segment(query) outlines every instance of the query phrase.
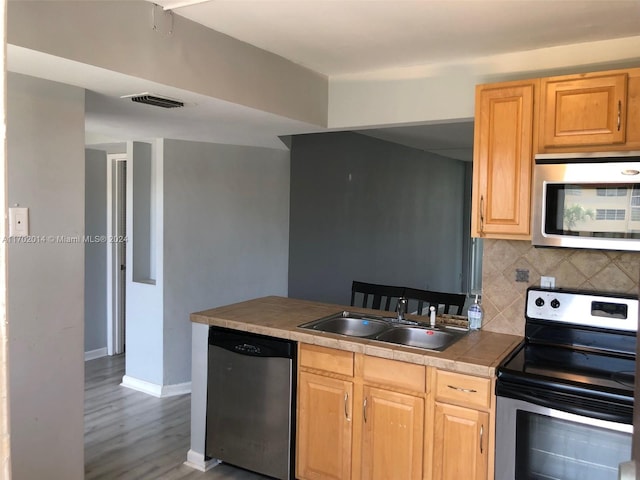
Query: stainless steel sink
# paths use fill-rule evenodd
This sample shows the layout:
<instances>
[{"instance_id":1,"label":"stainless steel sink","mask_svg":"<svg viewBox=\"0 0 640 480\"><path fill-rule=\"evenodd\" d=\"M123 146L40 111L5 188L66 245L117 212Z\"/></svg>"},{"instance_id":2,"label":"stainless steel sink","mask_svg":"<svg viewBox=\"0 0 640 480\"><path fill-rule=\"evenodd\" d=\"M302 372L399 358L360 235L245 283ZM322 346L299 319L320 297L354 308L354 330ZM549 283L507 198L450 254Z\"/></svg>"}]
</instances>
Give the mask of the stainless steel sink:
<instances>
[{"instance_id":1,"label":"stainless steel sink","mask_svg":"<svg viewBox=\"0 0 640 480\"><path fill-rule=\"evenodd\" d=\"M465 335L467 331L454 331L446 329L438 328L407 326L396 326L382 332L375 337L376 340L407 346L415 347L438 351L442 351Z\"/></svg>"},{"instance_id":2,"label":"stainless steel sink","mask_svg":"<svg viewBox=\"0 0 640 480\"><path fill-rule=\"evenodd\" d=\"M354 337L373 339L378 341L425 349L432 351L442 351L465 335L468 330L452 329L445 327L432 328L421 325L415 326L416 322L408 321L404 324L399 324L391 318L360 314L344 311L298 326L302 328ZM415 325L406 325L410 323Z\"/></svg>"},{"instance_id":3,"label":"stainless steel sink","mask_svg":"<svg viewBox=\"0 0 640 480\"><path fill-rule=\"evenodd\" d=\"M340 313L301 325L299 327L321 331L356 337L372 337L391 327L390 323L381 318L356 314L345 311Z\"/></svg>"}]
</instances>

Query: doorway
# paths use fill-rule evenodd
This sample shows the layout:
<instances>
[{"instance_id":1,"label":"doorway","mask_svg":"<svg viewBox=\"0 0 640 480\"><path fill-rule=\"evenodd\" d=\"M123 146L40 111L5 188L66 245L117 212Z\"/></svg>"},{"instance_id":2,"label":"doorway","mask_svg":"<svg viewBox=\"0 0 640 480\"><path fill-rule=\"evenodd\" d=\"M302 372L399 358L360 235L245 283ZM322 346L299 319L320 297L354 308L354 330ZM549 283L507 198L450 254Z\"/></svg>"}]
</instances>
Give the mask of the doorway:
<instances>
[{"instance_id":1,"label":"doorway","mask_svg":"<svg viewBox=\"0 0 640 480\"><path fill-rule=\"evenodd\" d=\"M107 317L107 355L114 355L125 353L126 307L126 250L127 242L126 219L126 200L127 156L123 154L107 154L107 161Z\"/></svg>"}]
</instances>

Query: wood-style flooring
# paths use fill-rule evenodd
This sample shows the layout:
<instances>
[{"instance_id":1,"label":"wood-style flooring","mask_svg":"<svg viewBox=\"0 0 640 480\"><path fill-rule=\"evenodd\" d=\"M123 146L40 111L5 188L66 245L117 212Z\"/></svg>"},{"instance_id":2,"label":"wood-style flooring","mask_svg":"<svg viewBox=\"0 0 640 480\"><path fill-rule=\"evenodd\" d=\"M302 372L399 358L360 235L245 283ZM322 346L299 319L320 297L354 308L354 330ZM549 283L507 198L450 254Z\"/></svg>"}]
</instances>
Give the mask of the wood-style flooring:
<instances>
[{"instance_id":1,"label":"wood-style flooring","mask_svg":"<svg viewBox=\"0 0 640 480\"><path fill-rule=\"evenodd\" d=\"M262 480L266 477L224 464L218 466L204 473L184 465L190 442L190 394L160 399L120 386L124 371L124 355L110 357L105 357L85 362L85 480L139 479L190 480Z\"/></svg>"}]
</instances>

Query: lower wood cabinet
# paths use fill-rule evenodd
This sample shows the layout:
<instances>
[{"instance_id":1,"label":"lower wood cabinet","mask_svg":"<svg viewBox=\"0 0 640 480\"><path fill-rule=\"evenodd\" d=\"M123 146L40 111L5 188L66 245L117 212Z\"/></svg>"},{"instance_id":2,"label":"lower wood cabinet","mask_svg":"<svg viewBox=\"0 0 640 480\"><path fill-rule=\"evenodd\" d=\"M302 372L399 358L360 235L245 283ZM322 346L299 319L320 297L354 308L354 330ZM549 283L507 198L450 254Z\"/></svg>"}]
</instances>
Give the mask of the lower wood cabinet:
<instances>
[{"instance_id":1,"label":"lower wood cabinet","mask_svg":"<svg viewBox=\"0 0 640 480\"><path fill-rule=\"evenodd\" d=\"M432 480L456 480L464 478L470 480L485 480L493 477L495 414L495 398L492 379L436 369L434 393L435 399L433 437Z\"/></svg>"},{"instance_id":2,"label":"lower wood cabinet","mask_svg":"<svg viewBox=\"0 0 640 480\"><path fill-rule=\"evenodd\" d=\"M361 479L384 480L394 479L417 480L422 479L423 469L424 415L424 398L386 390L364 385Z\"/></svg>"},{"instance_id":3,"label":"lower wood cabinet","mask_svg":"<svg viewBox=\"0 0 640 480\"><path fill-rule=\"evenodd\" d=\"M475 480L483 480L487 478L488 449L488 439L490 435L489 414L473 409L440 403L436 403L435 410L435 436L433 458L433 480L456 480L460 479Z\"/></svg>"},{"instance_id":4,"label":"lower wood cabinet","mask_svg":"<svg viewBox=\"0 0 640 480\"><path fill-rule=\"evenodd\" d=\"M352 422L350 416L352 409L353 387L352 382L306 372L300 372L299 378L297 444L297 477L307 479L350 479L351 467Z\"/></svg>"},{"instance_id":5,"label":"lower wood cabinet","mask_svg":"<svg viewBox=\"0 0 640 480\"><path fill-rule=\"evenodd\" d=\"M492 409L494 405L490 379L439 370L431 367L311 345L300 344L298 372L296 477L300 480L456 480L460 479L485 480L492 477L493 450L494 446Z\"/></svg>"}]
</instances>

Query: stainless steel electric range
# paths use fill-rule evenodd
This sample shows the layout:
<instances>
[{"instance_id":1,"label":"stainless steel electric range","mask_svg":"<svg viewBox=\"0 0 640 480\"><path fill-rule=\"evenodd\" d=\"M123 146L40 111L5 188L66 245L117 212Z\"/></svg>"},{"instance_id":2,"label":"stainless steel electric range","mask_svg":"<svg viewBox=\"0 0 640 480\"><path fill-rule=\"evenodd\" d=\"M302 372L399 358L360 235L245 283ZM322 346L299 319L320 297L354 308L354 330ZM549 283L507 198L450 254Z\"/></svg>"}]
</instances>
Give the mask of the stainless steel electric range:
<instances>
[{"instance_id":1,"label":"stainless steel electric range","mask_svg":"<svg viewBox=\"0 0 640 480\"><path fill-rule=\"evenodd\" d=\"M619 463L630 460L634 392L636 339L638 320L638 296L531 287L527 290L525 340L498 368L496 386L497 401L496 440L496 480L527 479L598 480L617 479Z\"/></svg>"}]
</instances>

